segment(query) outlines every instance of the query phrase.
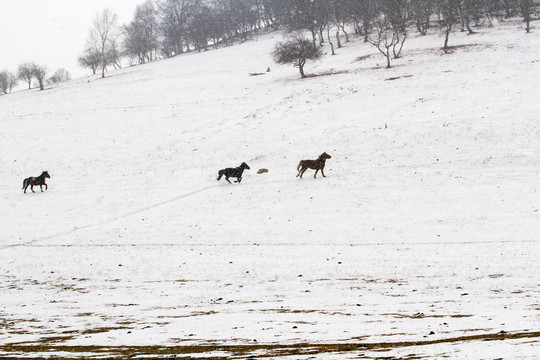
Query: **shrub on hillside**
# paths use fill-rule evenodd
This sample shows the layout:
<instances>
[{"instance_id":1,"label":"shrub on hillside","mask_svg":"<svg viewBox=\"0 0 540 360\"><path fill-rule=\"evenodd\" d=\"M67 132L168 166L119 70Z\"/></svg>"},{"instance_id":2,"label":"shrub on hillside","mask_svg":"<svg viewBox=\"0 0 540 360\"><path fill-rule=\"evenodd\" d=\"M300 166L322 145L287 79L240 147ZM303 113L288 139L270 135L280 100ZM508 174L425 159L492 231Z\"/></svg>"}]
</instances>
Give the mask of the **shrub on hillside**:
<instances>
[{"instance_id":1,"label":"shrub on hillside","mask_svg":"<svg viewBox=\"0 0 540 360\"><path fill-rule=\"evenodd\" d=\"M305 78L304 67L308 59L309 60L316 60L322 58L322 52L320 48L316 46L314 46L312 42L302 37L295 37L287 41L276 44L272 53L274 61L279 64L293 64L293 66L298 67L302 78Z\"/></svg>"}]
</instances>

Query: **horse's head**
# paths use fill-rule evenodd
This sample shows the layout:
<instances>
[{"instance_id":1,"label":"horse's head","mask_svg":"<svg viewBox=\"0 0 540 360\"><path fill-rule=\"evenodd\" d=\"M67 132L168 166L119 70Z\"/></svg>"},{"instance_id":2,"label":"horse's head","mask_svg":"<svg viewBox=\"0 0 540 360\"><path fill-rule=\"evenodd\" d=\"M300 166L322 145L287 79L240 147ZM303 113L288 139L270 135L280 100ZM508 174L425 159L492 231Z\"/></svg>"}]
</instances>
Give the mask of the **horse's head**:
<instances>
[{"instance_id":1,"label":"horse's head","mask_svg":"<svg viewBox=\"0 0 540 360\"><path fill-rule=\"evenodd\" d=\"M48 172L49 171L43 171L41 175L42 177L46 178L50 178L50 176Z\"/></svg>"},{"instance_id":2,"label":"horse's head","mask_svg":"<svg viewBox=\"0 0 540 360\"><path fill-rule=\"evenodd\" d=\"M331 156L325 152L323 153L319 156L320 161L321 160L331 159Z\"/></svg>"},{"instance_id":3,"label":"horse's head","mask_svg":"<svg viewBox=\"0 0 540 360\"><path fill-rule=\"evenodd\" d=\"M244 169L248 169L249 171L250 167L244 162L239 166Z\"/></svg>"}]
</instances>

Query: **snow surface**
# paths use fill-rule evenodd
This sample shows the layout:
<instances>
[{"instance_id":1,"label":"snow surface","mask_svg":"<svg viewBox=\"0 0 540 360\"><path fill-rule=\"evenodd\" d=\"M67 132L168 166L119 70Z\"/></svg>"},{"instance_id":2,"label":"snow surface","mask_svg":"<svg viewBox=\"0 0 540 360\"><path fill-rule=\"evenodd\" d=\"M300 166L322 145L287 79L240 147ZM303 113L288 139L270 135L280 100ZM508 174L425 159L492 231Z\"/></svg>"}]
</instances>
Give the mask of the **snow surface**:
<instances>
[{"instance_id":1,"label":"snow surface","mask_svg":"<svg viewBox=\"0 0 540 360\"><path fill-rule=\"evenodd\" d=\"M106 79L92 77L74 80L45 91L23 91L0 97L0 356L95 356L89 353L64 352L56 346L151 346L272 344L389 343L435 340L485 334L538 332L540 328L540 195L540 101L540 32L525 34L520 23L508 23L480 30L476 35L452 34L450 54L441 52L442 38L436 33L407 40L403 57L384 70L385 60L373 47L356 39L316 63L308 63L306 73L319 76L301 79L296 68L272 64L270 51L283 34L272 33L238 45L110 72ZM395 356L479 358L536 358L540 352L537 336L499 341L459 341L371 350L294 356L290 359ZM295 178L299 159L315 159L323 150L332 155L325 168L326 179L307 171L302 180ZM25 177L39 175L43 169L50 172L49 191L23 194L20 188ZM218 169L238 166L243 160L250 165L240 185L216 181ZM17 350L13 345L44 345L43 350ZM229 352L209 351L196 356L228 356ZM269 173L257 174L258 168L269 168ZM265 354L263 349L244 356Z\"/></svg>"}]
</instances>

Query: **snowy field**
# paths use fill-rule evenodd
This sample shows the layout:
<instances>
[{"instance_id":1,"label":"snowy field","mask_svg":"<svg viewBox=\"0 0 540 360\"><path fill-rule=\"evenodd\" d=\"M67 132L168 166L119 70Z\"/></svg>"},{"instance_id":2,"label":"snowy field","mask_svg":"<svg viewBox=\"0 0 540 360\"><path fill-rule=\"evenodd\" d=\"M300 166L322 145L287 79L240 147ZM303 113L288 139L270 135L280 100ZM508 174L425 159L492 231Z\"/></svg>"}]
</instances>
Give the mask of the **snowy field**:
<instances>
[{"instance_id":1,"label":"snowy field","mask_svg":"<svg viewBox=\"0 0 540 360\"><path fill-rule=\"evenodd\" d=\"M526 35L520 22L479 29L477 35L451 34L452 52L442 53L443 38L436 32L423 38L414 34L405 44L404 56L386 70L384 58L359 38L305 68L311 78L301 79L295 67L273 65L269 52L283 34L271 33L242 44L110 72L105 80L95 77L77 79L44 91L21 91L0 98L0 358L119 358L180 357L221 359L242 358L318 359L403 358L535 359L540 350L540 29ZM307 171L302 180L295 177L299 159L313 159L325 151L332 156L325 169L326 179ZM43 169L50 172L49 191L23 194L22 179L39 175ZM250 165L240 185L215 180L219 169L237 166L244 161Z\"/></svg>"}]
</instances>

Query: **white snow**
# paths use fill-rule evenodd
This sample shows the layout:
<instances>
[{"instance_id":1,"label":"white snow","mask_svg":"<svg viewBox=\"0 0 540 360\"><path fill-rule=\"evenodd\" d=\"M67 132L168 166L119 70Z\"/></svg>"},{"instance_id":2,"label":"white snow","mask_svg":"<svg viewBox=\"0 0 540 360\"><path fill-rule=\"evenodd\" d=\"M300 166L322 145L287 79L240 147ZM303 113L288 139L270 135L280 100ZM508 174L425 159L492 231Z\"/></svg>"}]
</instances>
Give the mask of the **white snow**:
<instances>
[{"instance_id":1,"label":"white snow","mask_svg":"<svg viewBox=\"0 0 540 360\"><path fill-rule=\"evenodd\" d=\"M392 343L436 340L483 334L539 332L540 328L540 212L540 101L540 32L525 33L519 23L508 22L470 36L454 33L450 45L462 45L448 54L441 52L442 38L436 33L423 37L414 35L406 42L404 55L389 70L375 48L356 39L316 63L308 63L306 73L324 75L301 80L296 68L272 64L270 51L283 34L274 32L242 44L110 72L105 80L95 77L74 80L45 91L21 91L0 98L0 356L77 356L56 346L90 346L78 356L96 356L91 347L272 344ZM289 358L348 358L390 356L485 358L534 358L540 351L538 336L496 341L461 341L338 353L324 353ZM326 179L307 171L302 180L295 178L299 159L313 159L325 151L332 155L325 169ZM44 170L51 174L48 191L22 194L22 180ZM218 169L238 166L243 160L250 165L240 185L216 181ZM12 344L49 346L48 350L16 350ZM229 352L211 350L195 356L229 356ZM258 168L269 168L266 174L257 174Z\"/></svg>"}]
</instances>

